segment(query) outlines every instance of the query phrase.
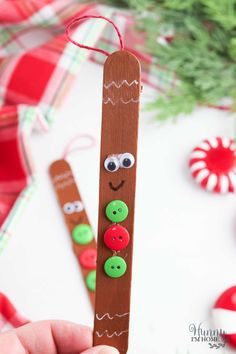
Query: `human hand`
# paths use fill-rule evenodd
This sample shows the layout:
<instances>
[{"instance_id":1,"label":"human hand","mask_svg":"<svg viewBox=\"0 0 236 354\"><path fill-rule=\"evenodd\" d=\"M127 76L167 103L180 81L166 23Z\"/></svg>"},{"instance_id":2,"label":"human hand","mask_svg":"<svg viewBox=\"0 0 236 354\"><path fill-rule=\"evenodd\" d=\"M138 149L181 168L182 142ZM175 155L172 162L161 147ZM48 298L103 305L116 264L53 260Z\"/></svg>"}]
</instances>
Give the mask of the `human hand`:
<instances>
[{"instance_id":1,"label":"human hand","mask_svg":"<svg viewBox=\"0 0 236 354\"><path fill-rule=\"evenodd\" d=\"M3 354L79 354L119 354L119 352L114 348L103 346L92 347L92 330L88 327L64 321L43 321L25 325L14 330L8 331L0 335L0 353Z\"/></svg>"}]
</instances>

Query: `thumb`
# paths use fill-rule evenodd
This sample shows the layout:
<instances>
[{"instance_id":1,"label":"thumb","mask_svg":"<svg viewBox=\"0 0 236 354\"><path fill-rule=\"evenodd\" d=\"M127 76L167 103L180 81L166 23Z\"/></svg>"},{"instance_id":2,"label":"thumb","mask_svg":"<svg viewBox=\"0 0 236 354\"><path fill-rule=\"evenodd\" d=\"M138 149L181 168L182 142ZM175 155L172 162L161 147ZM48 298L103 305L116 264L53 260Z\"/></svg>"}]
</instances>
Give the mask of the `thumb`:
<instances>
[{"instance_id":1,"label":"thumb","mask_svg":"<svg viewBox=\"0 0 236 354\"><path fill-rule=\"evenodd\" d=\"M108 346L97 346L92 348L91 348L81 353L82 354L119 354L119 351L116 349L112 347Z\"/></svg>"}]
</instances>

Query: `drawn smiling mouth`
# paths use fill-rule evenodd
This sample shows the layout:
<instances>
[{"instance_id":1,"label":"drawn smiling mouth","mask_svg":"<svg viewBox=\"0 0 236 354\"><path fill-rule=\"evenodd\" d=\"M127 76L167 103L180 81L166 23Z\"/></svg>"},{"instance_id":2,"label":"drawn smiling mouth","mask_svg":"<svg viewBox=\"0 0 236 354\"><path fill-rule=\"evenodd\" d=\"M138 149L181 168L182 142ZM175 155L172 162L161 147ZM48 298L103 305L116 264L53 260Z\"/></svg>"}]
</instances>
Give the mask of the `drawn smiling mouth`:
<instances>
[{"instance_id":1,"label":"drawn smiling mouth","mask_svg":"<svg viewBox=\"0 0 236 354\"><path fill-rule=\"evenodd\" d=\"M70 221L73 225L77 225L81 224L82 220L82 218L80 217L76 219L71 219Z\"/></svg>"},{"instance_id":2,"label":"drawn smiling mouth","mask_svg":"<svg viewBox=\"0 0 236 354\"><path fill-rule=\"evenodd\" d=\"M118 191L123 186L125 182L123 179L117 186L113 186L112 182L109 182L109 184L110 188L114 191Z\"/></svg>"}]
</instances>

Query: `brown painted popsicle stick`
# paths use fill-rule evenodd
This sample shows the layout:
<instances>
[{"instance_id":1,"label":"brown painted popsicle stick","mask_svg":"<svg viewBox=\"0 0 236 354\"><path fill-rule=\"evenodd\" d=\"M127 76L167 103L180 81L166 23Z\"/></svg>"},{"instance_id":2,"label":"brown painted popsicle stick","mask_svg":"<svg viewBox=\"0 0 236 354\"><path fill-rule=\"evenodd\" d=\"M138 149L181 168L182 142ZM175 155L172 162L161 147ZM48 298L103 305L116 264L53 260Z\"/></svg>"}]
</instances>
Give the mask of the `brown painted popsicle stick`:
<instances>
[{"instance_id":1,"label":"brown painted popsicle stick","mask_svg":"<svg viewBox=\"0 0 236 354\"><path fill-rule=\"evenodd\" d=\"M81 269L86 288L87 288L91 303L94 308L95 302L95 292L89 289L86 281L88 276L94 274L96 266L96 242L93 236L91 238L91 226L82 200L70 166L66 160L62 159L54 162L50 165L49 172L59 204L63 213L65 222L67 226L73 245L73 249ZM82 241L87 243L82 244L75 241L72 236L73 232L78 225L86 225L85 234L76 234L82 237ZM89 284L93 286L93 275L90 279ZM87 236L90 240L88 243L86 240Z\"/></svg>"},{"instance_id":2,"label":"brown painted popsicle stick","mask_svg":"<svg viewBox=\"0 0 236 354\"><path fill-rule=\"evenodd\" d=\"M95 345L110 345L116 347L121 354L127 354L129 329L132 264L133 240L135 197L138 129L140 86L140 65L136 57L127 51L118 51L109 56L106 61L104 67L103 90L102 123L100 160L100 186L99 201L98 236L97 244L98 250L95 311L94 330L93 341ZM119 252L115 252L108 248L104 242L104 232L113 224L106 216L106 207L112 200L120 200L126 203L129 210L128 217L118 224L127 229L130 237L130 241L127 247ZM125 260L127 267L126 274L117 278L113 278L107 275L104 270L104 265L107 259L114 256L119 256ZM119 162L125 152L134 156L134 165L130 168L119 168L116 172L111 172L105 169L104 163L110 154Z\"/></svg>"}]
</instances>

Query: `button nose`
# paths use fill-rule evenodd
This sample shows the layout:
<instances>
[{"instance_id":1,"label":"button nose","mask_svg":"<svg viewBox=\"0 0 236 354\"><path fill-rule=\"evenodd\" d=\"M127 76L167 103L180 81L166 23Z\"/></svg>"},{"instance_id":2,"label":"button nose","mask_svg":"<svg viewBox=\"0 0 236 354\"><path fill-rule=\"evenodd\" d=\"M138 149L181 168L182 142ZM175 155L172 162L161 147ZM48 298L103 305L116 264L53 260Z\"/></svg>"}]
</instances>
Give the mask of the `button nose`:
<instances>
[{"instance_id":1,"label":"button nose","mask_svg":"<svg viewBox=\"0 0 236 354\"><path fill-rule=\"evenodd\" d=\"M126 248L129 243L130 238L128 230L120 225L112 225L105 231L104 236L104 241L107 247L112 250L117 251L119 251Z\"/></svg>"},{"instance_id":2,"label":"button nose","mask_svg":"<svg viewBox=\"0 0 236 354\"><path fill-rule=\"evenodd\" d=\"M116 223L124 221L127 218L128 214L128 207L125 202L124 202L120 200L112 200L106 207L106 212L105 210L106 216L110 221L111 221Z\"/></svg>"}]
</instances>

